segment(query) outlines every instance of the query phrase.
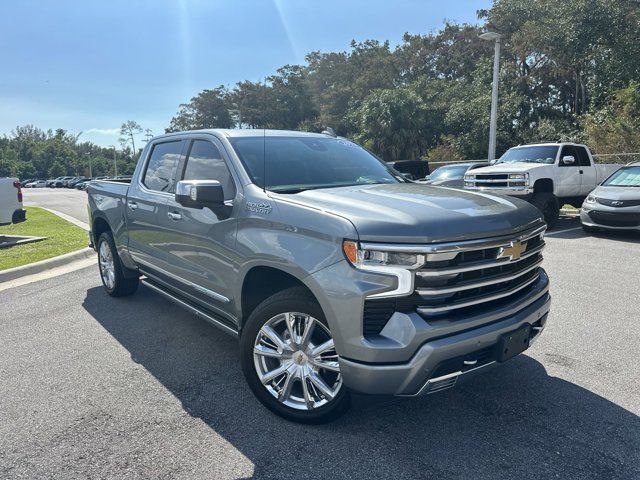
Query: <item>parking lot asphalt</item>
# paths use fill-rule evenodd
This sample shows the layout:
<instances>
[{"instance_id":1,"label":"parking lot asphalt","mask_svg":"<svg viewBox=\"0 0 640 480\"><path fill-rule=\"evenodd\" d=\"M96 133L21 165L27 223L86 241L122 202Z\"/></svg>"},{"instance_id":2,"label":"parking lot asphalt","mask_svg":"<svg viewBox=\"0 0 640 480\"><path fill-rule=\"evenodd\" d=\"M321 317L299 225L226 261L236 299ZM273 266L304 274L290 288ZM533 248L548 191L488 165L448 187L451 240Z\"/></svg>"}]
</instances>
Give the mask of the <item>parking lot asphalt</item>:
<instances>
[{"instance_id":1,"label":"parking lot asphalt","mask_svg":"<svg viewBox=\"0 0 640 480\"><path fill-rule=\"evenodd\" d=\"M544 265L552 281L552 311L544 335L524 354L452 390L418 399L356 398L354 408L340 420L324 426L303 426L287 422L266 411L248 390L239 367L237 341L143 287L133 297L110 299L102 290L96 266L55 278L0 292L0 478L266 478L281 479L438 478L510 479L515 478L640 479L640 375L636 364L640 348L640 235L584 236L576 219L565 218L547 237Z\"/></svg>"},{"instance_id":2,"label":"parking lot asphalt","mask_svg":"<svg viewBox=\"0 0 640 480\"><path fill-rule=\"evenodd\" d=\"M87 193L81 190L61 188L57 189L45 188L30 188L28 189L23 189L24 205L29 206L35 205L55 210L66 214L83 222L88 223L87 200Z\"/></svg>"}]
</instances>

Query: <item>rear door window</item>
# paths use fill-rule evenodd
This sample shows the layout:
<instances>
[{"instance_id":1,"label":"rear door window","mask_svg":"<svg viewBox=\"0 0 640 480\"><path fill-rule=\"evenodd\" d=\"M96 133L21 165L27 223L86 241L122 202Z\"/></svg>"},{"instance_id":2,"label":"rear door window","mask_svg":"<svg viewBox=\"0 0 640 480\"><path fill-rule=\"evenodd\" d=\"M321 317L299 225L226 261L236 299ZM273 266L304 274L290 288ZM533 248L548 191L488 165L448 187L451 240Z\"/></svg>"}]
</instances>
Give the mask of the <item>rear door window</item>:
<instances>
[{"instance_id":1,"label":"rear door window","mask_svg":"<svg viewBox=\"0 0 640 480\"><path fill-rule=\"evenodd\" d=\"M194 140L189 153L184 171L183 180L217 180L222 186L225 200L229 200L234 198L236 193L235 185L229 169L224 160L218 147L211 142L206 140Z\"/></svg>"},{"instance_id":2,"label":"rear door window","mask_svg":"<svg viewBox=\"0 0 640 480\"><path fill-rule=\"evenodd\" d=\"M577 161L580 166L590 166L591 164L589 157L589 156L585 147L575 147L578 155Z\"/></svg>"},{"instance_id":3,"label":"rear door window","mask_svg":"<svg viewBox=\"0 0 640 480\"><path fill-rule=\"evenodd\" d=\"M146 168L142 183L149 189L155 191L172 193L175 189L175 180L176 168L180 160L183 144L181 140L176 141L165 142L154 145Z\"/></svg>"}]
</instances>

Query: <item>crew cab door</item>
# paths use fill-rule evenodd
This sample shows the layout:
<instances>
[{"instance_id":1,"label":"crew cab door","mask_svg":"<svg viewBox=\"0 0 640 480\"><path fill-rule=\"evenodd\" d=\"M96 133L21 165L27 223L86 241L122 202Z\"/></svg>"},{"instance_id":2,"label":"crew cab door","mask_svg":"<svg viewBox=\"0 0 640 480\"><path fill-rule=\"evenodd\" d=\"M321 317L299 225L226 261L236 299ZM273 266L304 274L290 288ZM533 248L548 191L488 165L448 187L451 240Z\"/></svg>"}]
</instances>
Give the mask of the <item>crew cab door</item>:
<instances>
[{"instance_id":1,"label":"crew cab door","mask_svg":"<svg viewBox=\"0 0 640 480\"><path fill-rule=\"evenodd\" d=\"M579 195L582 196L586 196L596 187L597 181L596 169L586 148L581 146L575 146L578 156L576 159L580 167L580 173L581 183Z\"/></svg>"},{"instance_id":2,"label":"crew cab door","mask_svg":"<svg viewBox=\"0 0 640 480\"><path fill-rule=\"evenodd\" d=\"M558 167L556 170L555 187L554 192L557 197L566 197L579 196L581 187L581 178L579 160L577 149L574 145L564 145L561 150L558 161ZM566 156L574 156L575 162L571 165L563 163L562 159Z\"/></svg>"},{"instance_id":3,"label":"crew cab door","mask_svg":"<svg viewBox=\"0 0 640 480\"><path fill-rule=\"evenodd\" d=\"M161 271L166 268L167 260L164 250L164 244L165 238L162 231L160 221L167 200L172 197L175 186L175 173L181 161L183 148L185 144L184 140L161 141L151 145L145 158L141 159L143 163L134 176L128 191L125 207L125 213L127 228L129 234L128 249L132 258L142 269L151 273Z\"/></svg>"},{"instance_id":4,"label":"crew cab door","mask_svg":"<svg viewBox=\"0 0 640 480\"><path fill-rule=\"evenodd\" d=\"M166 238L165 251L169 261L168 270L175 281L174 285L191 298L206 306L235 320L230 311L233 304L232 282L237 271L238 261L235 251L236 222L232 206L237 193L236 183L231 173L229 161L223 147L215 137L209 135L189 137L186 158L178 170L176 180L218 180L223 187L225 200L229 207L227 214L216 214L208 208L201 209L184 207L175 201L174 197L168 199L165 205L165 211L160 219Z\"/></svg>"}]
</instances>

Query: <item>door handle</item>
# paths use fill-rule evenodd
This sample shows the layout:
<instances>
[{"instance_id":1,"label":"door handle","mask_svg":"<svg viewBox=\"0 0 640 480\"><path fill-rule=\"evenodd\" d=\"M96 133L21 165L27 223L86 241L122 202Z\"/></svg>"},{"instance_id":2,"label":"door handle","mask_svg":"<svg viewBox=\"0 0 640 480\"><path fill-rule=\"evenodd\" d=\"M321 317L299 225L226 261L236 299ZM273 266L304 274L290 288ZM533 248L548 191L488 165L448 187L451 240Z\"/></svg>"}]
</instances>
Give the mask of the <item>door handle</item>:
<instances>
[{"instance_id":1,"label":"door handle","mask_svg":"<svg viewBox=\"0 0 640 480\"><path fill-rule=\"evenodd\" d=\"M183 219L180 213L174 212L168 212L167 214L168 218L175 221Z\"/></svg>"},{"instance_id":2,"label":"door handle","mask_svg":"<svg viewBox=\"0 0 640 480\"><path fill-rule=\"evenodd\" d=\"M132 201L128 201L130 202L127 202L127 205L130 210L136 210L138 207L137 203Z\"/></svg>"}]
</instances>

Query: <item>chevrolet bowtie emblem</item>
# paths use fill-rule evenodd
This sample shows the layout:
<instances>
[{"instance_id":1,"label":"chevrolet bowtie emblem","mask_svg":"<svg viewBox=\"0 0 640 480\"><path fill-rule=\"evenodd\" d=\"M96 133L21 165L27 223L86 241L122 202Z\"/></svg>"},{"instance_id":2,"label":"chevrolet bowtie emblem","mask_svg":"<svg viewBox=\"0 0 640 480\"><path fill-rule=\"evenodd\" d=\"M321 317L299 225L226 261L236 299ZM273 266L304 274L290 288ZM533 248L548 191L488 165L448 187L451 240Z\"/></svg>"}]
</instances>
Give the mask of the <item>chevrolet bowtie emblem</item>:
<instances>
[{"instance_id":1,"label":"chevrolet bowtie emblem","mask_svg":"<svg viewBox=\"0 0 640 480\"><path fill-rule=\"evenodd\" d=\"M509 258L510 261L518 260L525 251L528 242L512 241L508 247L501 247L498 254L497 258Z\"/></svg>"}]
</instances>

